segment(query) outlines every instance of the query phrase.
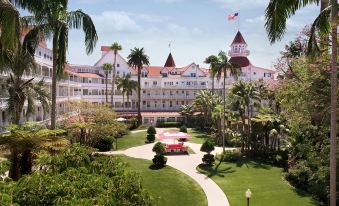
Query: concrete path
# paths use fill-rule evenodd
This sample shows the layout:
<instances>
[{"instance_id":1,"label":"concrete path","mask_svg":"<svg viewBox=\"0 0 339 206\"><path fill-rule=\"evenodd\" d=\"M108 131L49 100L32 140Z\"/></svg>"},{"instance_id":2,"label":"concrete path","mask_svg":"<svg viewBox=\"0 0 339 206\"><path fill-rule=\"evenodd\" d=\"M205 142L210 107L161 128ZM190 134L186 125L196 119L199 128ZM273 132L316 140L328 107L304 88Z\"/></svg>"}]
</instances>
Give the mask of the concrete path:
<instances>
[{"instance_id":1,"label":"concrete path","mask_svg":"<svg viewBox=\"0 0 339 206\"><path fill-rule=\"evenodd\" d=\"M199 173L196 169L197 166L202 163L202 158L204 154L200 150L201 144L190 143L188 142L184 144L188 146L197 154L183 155L167 156L168 160L167 165L177 169L186 174L196 181L201 187L205 193L208 201L208 206L229 206L228 200L224 193L215 182L203 174ZM109 155L118 154L123 154L135 158L140 158L150 160L154 157L154 153L152 151L153 145L156 143L130 148L126 150L122 151L118 151L104 152L103 154ZM219 154L223 149L218 147L214 153L218 152ZM161 129L157 129L157 134L160 134L164 131Z\"/></svg>"}]
</instances>

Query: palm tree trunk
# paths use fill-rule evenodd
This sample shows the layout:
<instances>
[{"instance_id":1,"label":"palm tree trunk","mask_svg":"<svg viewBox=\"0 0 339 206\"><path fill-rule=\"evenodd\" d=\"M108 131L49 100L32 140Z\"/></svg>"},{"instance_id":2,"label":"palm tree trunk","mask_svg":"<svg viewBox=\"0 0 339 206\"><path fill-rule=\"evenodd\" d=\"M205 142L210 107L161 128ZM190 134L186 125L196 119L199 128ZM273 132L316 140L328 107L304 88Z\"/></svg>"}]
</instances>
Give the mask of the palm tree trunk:
<instances>
[{"instance_id":1,"label":"palm tree trunk","mask_svg":"<svg viewBox=\"0 0 339 206\"><path fill-rule=\"evenodd\" d=\"M58 37L59 32L57 31L55 31L53 38L53 60L52 79L52 92L51 90L52 95L51 114L51 128L52 130L56 128L56 106L57 80L57 69L58 51Z\"/></svg>"},{"instance_id":2,"label":"palm tree trunk","mask_svg":"<svg viewBox=\"0 0 339 206\"><path fill-rule=\"evenodd\" d=\"M126 93L122 92L123 100L123 115L125 112L125 101L124 100L125 94Z\"/></svg>"},{"instance_id":3,"label":"palm tree trunk","mask_svg":"<svg viewBox=\"0 0 339 206\"><path fill-rule=\"evenodd\" d=\"M19 179L20 177L20 167L19 160L20 162L19 156L19 152L15 149L11 149L11 166L9 172L9 177L11 178L15 181Z\"/></svg>"},{"instance_id":4,"label":"palm tree trunk","mask_svg":"<svg viewBox=\"0 0 339 206\"><path fill-rule=\"evenodd\" d=\"M106 96L106 103L108 103L108 75L106 72L106 81L105 79L106 83L106 92L105 90Z\"/></svg>"},{"instance_id":5,"label":"palm tree trunk","mask_svg":"<svg viewBox=\"0 0 339 206\"><path fill-rule=\"evenodd\" d=\"M112 69L112 85L111 100L111 105L113 109L114 107L114 102L115 86L115 81L116 65L116 57L117 53L118 52L114 51L114 63Z\"/></svg>"},{"instance_id":6,"label":"palm tree trunk","mask_svg":"<svg viewBox=\"0 0 339 206\"><path fill-rule=\"evenodd\" d=\"M139 67L138 68L138 125L139 127L142 123L141 110L141 69L143 68Z\"/></svg>"},{"instance_id":7,"label":"palm tree trunk","mask_svg":"<svg viewBox=\"0 0 339 206\"><path fill-rule=\"evenodd\" d=\"M214 94L214 75L212 75L212 94Z\"/></svg>"},{"instance_id":8,"label":"palm tree trunk","mask_svg":"<svg viewBox=\"0 0 339 206\"><path fill-rule=\"evenodd\" d=\"M226 100L226 84L225 86L226 80L226 68L224 69L223 86L223 109L222 116L223 114L222 119L222 139L223 153L225 153L225 117L226 103L225 98Z\"/></svg>"},{"instance_id":9,"label":"palm tree trunk","mask_svg":"<svg viewBox=\"0 0 339 206\"><path fill-rule=\"evenodd\" d=\"M26 148L22 154L21 161L21 175L30 174L32 170L33 162L32 151L29 147L27 150Z\"/></svg>"},{"instance_id":10,"label":"palm tree trunk","mask_svg":"<svg viewBox=\"0 0 339 206\"><path fill-rule=\"evenodd\" d=\"M332 42L331 75L331 117L330 150L330 205L335 206L336 204L336 152L337 120L337 108L336 110L337 104L337 80L338 82L337 75L337 67L338 69L337 58L338 45L337 38L338 16L338 4L337 0L331 0L332 7L331 10L331 30Z\"/></svg>"}]
</instances>

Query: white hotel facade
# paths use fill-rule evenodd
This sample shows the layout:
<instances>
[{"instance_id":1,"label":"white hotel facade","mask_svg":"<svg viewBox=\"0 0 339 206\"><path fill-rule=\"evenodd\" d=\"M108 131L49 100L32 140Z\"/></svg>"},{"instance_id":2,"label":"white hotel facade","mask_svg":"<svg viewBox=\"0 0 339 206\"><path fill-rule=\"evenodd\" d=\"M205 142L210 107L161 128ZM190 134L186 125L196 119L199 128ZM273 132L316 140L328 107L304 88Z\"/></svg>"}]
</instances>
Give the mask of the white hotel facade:
<instances>
[{"instance_id":1,"label":"white hotel facade","mask_svg":"<svg viewBox=\"0 0 339 206\"><path fill-rule=\"evenodd\" d=\"M163 66L147 66L142 69L141 86L141 107L144 123L160 121L177 121L180 117L179 113L181 105L187 104L191 104L197 93L201 90L212 89L212 82L208 69L201 68L198 64L192 63L183 67L177 67L171 53ZM105 103L106 99L105 92L105 78L102 66L106 63L114 64L114 52L110 50L107 46L101 46L102 56L94 66L86 65L76 65L70 64L66 65L65 73L65 78L57 83L57 114L60 115L72 111L69 105L69 101L76 100L82 100L91 102L94 104L100 104ZM242 67L242 75L238 78L247 81L262 79L268 83L274 81L275 71L255 66L249 61L248 57L250 53L247 49L247 44L239 31L231 44L231 48L228 54L231 62L236 63ZM37 81L44 77L46 84L46 89L51 90L52 58L52 52L46 45L41 43L35 54L35 58L39 68L35 73L29 72L24 78L30 78L34 77ZM2 74L0 83L1 87L0 110L1 110L0 121L0 125L5 125L9 123L9 118L6 108L6 74ZM129 67L125 59L118 54L116 61L116 77L123 76L130 74L133 80L137 80L137 72L133 69ZM125 102L125 112L134 113L137 109L137 95L134 91L129 102ZM29 120L38 121L48 121L49 115L44 115L41 106L37 104L36 113L29 118ZM123 99L120 91L115 88L114 103L116 111L121 112L123 108ZM215 80L215 89L221 91L224 82ZM230 88L234 80L229 76L226 81L226 88ZM109 73L109 80L108 84L111 84L112 73ZM111 87L109 85L108 93L111 94ZM22 121L27 120L23 116Z\"/></svg>"}]
</instances>

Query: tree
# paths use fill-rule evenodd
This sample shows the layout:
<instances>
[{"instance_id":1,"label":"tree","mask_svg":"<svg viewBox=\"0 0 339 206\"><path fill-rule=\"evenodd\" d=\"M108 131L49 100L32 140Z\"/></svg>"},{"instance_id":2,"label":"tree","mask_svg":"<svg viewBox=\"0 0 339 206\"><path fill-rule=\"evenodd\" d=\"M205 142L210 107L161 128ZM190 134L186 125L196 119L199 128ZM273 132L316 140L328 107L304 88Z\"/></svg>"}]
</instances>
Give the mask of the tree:
<instances>
[{"instance_id":1,"label":"tree","mask_svg":"<svg viewBox=\"0 0 339 206\"><path fill-rule=\"evenodd\" d=\"M7 88L9 96L7 100L7 110L11 117L13 124L20 124L21 115L23 111L24 105L27 104L27 108L24 115L27 117L31 114L35 112L35 101L38 100L41 104L43 108L44 112L49 111L49 95L44 88L45 84L43 79L36 83L34 82L34 78L27 80L23 79L23 75L27 73L34 72L36 68L34 58L20 43L15 53L12 54L12 59L4 64L0 70L5 71L9 73L9 77L7 80Z\"/></svg>"},{"instance_id":2,"label":"tree","mask_svg":"<svg viewBox=\"0 0 339 206\"><path fill-rule=\"evenodd\" d=\"M112 64L108 63L104 63L106 64L103 64L103 68L105 75L105 82L106 86L105 90L106 98L106 103L108 103L108 74L110 70L111 72L112 68Z\"/></svg>"},{"instance_id":3,"label":"tree","mask_svg":"<svg viewBox=\"0 0 339 206\"><path fill-rule=\"evenodd\" d=\"M141 125L142 123L141 110L141 71L144 65L149 65L149 58L145 53L144 48L133 48L135 49L131 49L131 53L127 56L129 66L137 69L138 81L138 125Z\"/></svg>"},{"instance_id":4,"label":"tree","mask_svg":"<svg viewBox=\"0 0 339 206\"><path fill-rule=\"evenodd\" d=\"M229 72L234 78L236 80L241 72L241 68L240 66L229 61L228 60L226 53L224 51L220 51L218 55L219 61L218 66L219 68L217 74L217 78L220 79L222 75L223 77L223 105L224 107L223 109L225 112L226 108L226 82L227 72ZM223 114L223 124L222 122L223 128L223 151L225 154L225 126L224 128L225 121L225 117Z\"/></svg>"},{"instance_id":5,"label":"tree","mask_svg":"<svg viewBox=\"0 0 339 206\"><path fill-rule=\"evenodd\" d=\"M152 160L154 165L157 167L163 167L165 166L167 162L167 158L164 155L166 152L165 146L160 142L158 142L153 146L152 151L156 153L156 154Z\"/></svg>"},{"instance_id":6,"label":"tree","mask_svg":"<svg viewBox=\"0 0 339 206\"><path fill-rule=\"evenodd\" d=\"M129 101L129 96L133 93L131 92L137 88L137 82L133 80L131 80L131 76L129 74L124 77L118 77L117 80L117 89L122 91L123 99L123 113L125 110L125 94L127 97L127 104Z\"/></svg>"},{"instance_id":7,"label":"tree","mask_svg":"<svg viewBox=\"0 0 339 206\"><path fill-rule=\"evenodd\" d=\"M219 61L218 57L214 55L211 55L205 59L204 63L209 64L210 64L210 74L212 81L212 92L214 95L214 83L215 77L219 69L218 65Z\"/></svg>"},{"instance_id":8,"label":"tree","mask_svg":"<svg viewBox=\"0 0 339 206\"><path fill-rule=\"evenodd\" d=\"M64 134L64 130L50 130L45 128L39 124L35 123L28 122L21 126L17 125L11 125L6 128L8 132L0 134L0 145L10 150L10 155L11 165L9 175L13 180L18 180L21 176L25 174L29 174L32 170L33 162L33 157L32 152L41 149L52 149L53 147L57 147L65 145L68 142L60 135Z\"/></svg>"},{"instance_id":9,"label":"tree","mask_svg":"<svg viewBox=\"0 0 339 206\"><path fill-rule=\"evenodd\" d=\"M147 140L149 143L154 142L155 138L156 130L153 126L150 126L147 130Z\"/></svg>"},{"instance_id":10,"label":"tree","mask_svg":"<svg viewBox=\"0 0 339 206\"><path fill-rule=\"evenodd\" d=\"M56 104L57 78L63 74L66 61L66 57L68 46L68 34L70 29L83 29L85 36L86 53L88 54L92 53L98 38L95 27L90 16L81 10L72 11L68 12L68 1L61 1L48 0L39 2L39 8L30 10L34 16L26 17L24 23L25 25L34 27L27 35L27 37L36 39L36 42L40 42L36 34L41 34L46 38L50 37L52 39L53 51L52 89L51 123L51 128L55 130L56 118Z\"/></svg>"},{"instance_id":11,"label":"tree","mask_svg":"<svg viewBox=\"0 0 339 206\"><path fill-rule=\"evenodd\" d=\"M331 51L332 55L331 64L331 118L330 116L331 124L330 132L331 146L331 156L330 160L331 164L330 187L330 206L336 206L336 152L337 120L337 88L338 80L337 61L338 41L337 37L338 17L338 4L337 0L321 0L321 11L319 16L317 17L312 25L311 34L309 41L309 53L313 53L314 47L319 50L316 45L316 40L315 36L316 29L325 35L329 33L329 24L331 27L331 39L332 47ZM319 3L319 0L303 0L284 2L277 0L271 0L266 10L266 22L265 26L268 34L268 36L272 43L282 38L286 29L286 22L288 18L295 14L296 11L312 3ZM330 5L330 8L325 6Z\"/></svg>"},{"instance_id":12,"label":"tree","mask_svg":"<svg viewBox=\"0 0 339 206\"><path fill-rule=\"evenodd\" d=\"M115 84L116 68L116 57L118 53L118 51L121 51L122 50L122 46L119 43L115 42L111 45L110 49L114 52L114 61L112 69L112 89L111 98L112 108L114 108L114 101L113 97L115 93L115 87L114 83Z\"/></svg>"},{"instance_id":13,"label":"tree","mask_svg":"<svg viewBox=\"0 0 339 206\"><path fill-rule=\"evenodd\" d=\"M194 111L193 105L189 104L190 105L181 105L180 110L181 117L182 115L184 118L184 124L187 125L188 121L189 118L193 115Z\"/></svg>"},{"instance_id":14,"label":"tree","mask_svg":"<svg viewBox=\"0 0 339 206\"><path fill-rule=\"evenodd\" d=\"M214 142L210 140L206 140L202 145L200 149L200 151L208 153L203 156L202 161L206 164L211 165L215 161L214 159L214 155L210 154L215 148L214 147Z\"/></svg>"}]
</instances>

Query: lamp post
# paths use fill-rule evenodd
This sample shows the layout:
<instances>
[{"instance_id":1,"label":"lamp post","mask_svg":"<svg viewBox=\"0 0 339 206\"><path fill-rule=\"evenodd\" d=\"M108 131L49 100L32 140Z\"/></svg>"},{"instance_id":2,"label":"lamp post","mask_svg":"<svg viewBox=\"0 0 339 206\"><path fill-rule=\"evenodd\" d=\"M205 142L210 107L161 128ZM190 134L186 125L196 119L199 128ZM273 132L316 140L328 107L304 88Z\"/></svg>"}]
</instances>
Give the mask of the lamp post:
<instances>
[{"instance_id":1,"label":"lamp post","mask_svg":"<svg viewBox=\"0 0 339 206\"><path fill-rule=\"evenodd\" d=\"M249 206L249 204L252 193L249 188L245 193L245 196L247 200L247 206Z\"/></svg>"}]
</instances>

